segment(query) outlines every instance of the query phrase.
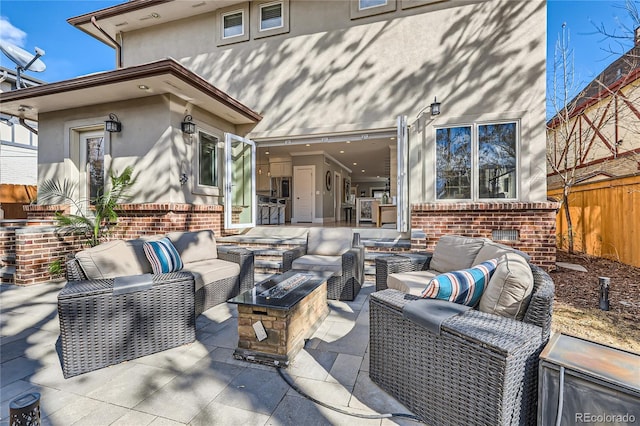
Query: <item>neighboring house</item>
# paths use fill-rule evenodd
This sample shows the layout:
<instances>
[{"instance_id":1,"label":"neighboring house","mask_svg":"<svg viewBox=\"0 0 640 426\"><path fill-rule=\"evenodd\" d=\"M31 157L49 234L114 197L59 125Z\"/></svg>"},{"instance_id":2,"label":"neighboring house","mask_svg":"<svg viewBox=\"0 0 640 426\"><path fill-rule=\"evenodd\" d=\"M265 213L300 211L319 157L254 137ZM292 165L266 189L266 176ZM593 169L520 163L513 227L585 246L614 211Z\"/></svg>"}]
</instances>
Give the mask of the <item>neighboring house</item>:
<instances>
[{"instance_id":1,"label":"neighboring house","mask_svg":"<svg viewBox=\"0 0 640 426\"><path fill-rule=\"evenodd\" d=\"M35 193L35 185L37 185L37 171L38 165L37 160L38 136L33 130L37 131L37 121L27 120L22 125L17 117L4 114L0 114L0 207L3 211L0 215L7 219L23 218L27 216L22 209L22 205L29 202L30 196ZM0 92L8 92L16 89L16 71L2 67L0 67ZM28 88L45 83L39 80L22 75L22 81Z\"/></svg>"},{"instance_id":2,"label":"neighboring house","mask_svg":"<svg viewBox=\"0 0 640 426\"><path fill-rule=\"evenodd\" d=\"M503 240L530 253L535 262L550 267L555 262L554 239L555 204L546 201L545 126L546 2L485 1L381 0L337 1L145 1L129 2L69 19L70 24L115 48L117 69L1 96L2 112L39 120L41 144L39 155L39 179L80 179L80 197L104 181L105 170L134 166L139 176L133 201L123 208L130 233L143 229L136 218L152 216L169 227L204 225L222 233L255 225L256 193L273 191L271 176L290 177L292 223L329 223L343 218L341 206L350 191L368 196L388 191L397 204L397 231L413 236L412 249L431 249L442 233L459 233ZM121 123L121 132L105 132L105 122L113 112ZM29 214L46 216L49 206L34 206ZM433 116L429 109L436 96L442 113ZM181 131L191 117L196 133ZM18 111L19 105L30 105L29 111ZM350 183L361 182L357 190Z\"/></svg>"},{"instance_id":3,"label":"neighboring house","mask_svg":"<svg viewBox=\"0 0 640 426\"><path fill-rule=\"evenodd\" d=\"M555 115L548 123L548 139L549 161L553 162L560 173L555 172L549 167L548 184L549 196L562 200L563 176L572 178L569 202L573 225L575 250L612 258L640 267L640 239L628 237L640 234L640 219L636 210L640 202L640 27L636 32L635 46L613 62L591 82L568 104L569 120L564 120ZM565 215L562 210L558 215L557 231L559 247L566 246L567 230Z\"/></svg>"}]
</instances>

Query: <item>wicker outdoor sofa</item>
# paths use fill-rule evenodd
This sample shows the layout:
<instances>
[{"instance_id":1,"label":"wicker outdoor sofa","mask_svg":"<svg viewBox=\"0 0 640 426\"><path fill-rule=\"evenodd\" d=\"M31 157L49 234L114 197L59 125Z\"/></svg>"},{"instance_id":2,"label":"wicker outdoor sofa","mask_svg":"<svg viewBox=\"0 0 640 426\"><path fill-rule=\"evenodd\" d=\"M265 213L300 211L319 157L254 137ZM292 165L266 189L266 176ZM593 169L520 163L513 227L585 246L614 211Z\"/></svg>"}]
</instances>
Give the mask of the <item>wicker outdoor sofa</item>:
<instances>
[{"instance_id":1,"label":"wicker outdoor sofa","mask_svg":"<svg viewBox=\"0 0 640 426\"><path fill-rule=\"evenodd\" d=\"M550 335L554 285L549 275L537 266L529 264L533 278L533 289L522 321L471 309L443 321L438 334L411 320L402 312L408 305L421 297L394 289L380 289L384 284L379 281L377 291L370 296L370 376L373 381L423 419L426 424L435 425L536 425L538 358ZM397 257L379 265L388 270L377 272L402 271L429 270L432 257L426 254L421 260Z\"/></svg>"},{"instance_id":2,"label":"wicker outdoor sofa","mask_svg":"<svg viewBox=\"0 0 640 426\"><path fill-rule=\"evenodd\" d=\"M58 310L60 325L61 358L64 377L66 378L192 342L195 340L195 318L208 309L254 286L254 252L240 248L226 249L215 245L212 231L169 233L184 262L184 268L180 271L161 274L152 274L142 248L145 241L160 238L155 237L126 241L113 241L79 253L66 264L68 282L58 295ZM149 281L146 288L133 288L118 295L114 282L122 276L139 277ZM96 273L104 276L96 279ZM93 255L87 259L87 252Z\"/></svg>"}]
</instances>

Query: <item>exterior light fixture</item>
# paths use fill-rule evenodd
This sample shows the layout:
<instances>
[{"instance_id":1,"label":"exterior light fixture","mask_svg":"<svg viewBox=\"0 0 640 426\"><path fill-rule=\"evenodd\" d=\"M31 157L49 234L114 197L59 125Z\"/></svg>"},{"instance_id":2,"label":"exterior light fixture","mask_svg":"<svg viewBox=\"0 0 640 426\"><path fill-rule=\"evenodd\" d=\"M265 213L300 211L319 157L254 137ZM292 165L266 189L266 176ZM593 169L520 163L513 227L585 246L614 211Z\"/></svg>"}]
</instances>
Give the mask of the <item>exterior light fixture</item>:
<instances>
[{"instance_id":1,"label":"exterior light fixture","mask_svg":"<svg viewBox=\"0 0 640 426\"><path fill-rule=\"evenodd\" d=\"M109 119L105 121L105 130L108 132L113 133L117 133L121 132L122 128L121 122L119 120L116 114L112 113L109 114Z\"/></svg>"},{"instance_id":2,"label":"exterior light fixture","mask_svg":"<svg viewBox=\"0 0 640 426\"><path fill-rule=\"evenodd\" d=\"M190 115L186 115L183 122L181 124L181 128L183 133L188 134L190 135L195 133L196 131L196 127L195 123L192 122L192 116Z\"/></svg>"},{"instance_id":3,"label":"exterior light fixture","mask_svg":"<svg viewBox=\"0 0 640 426\"><path fill-rule=\"evenodd\" d=\"M432 116L439 115L441 111L440 110L441 103L439 102L437 102L437 98L435 97L434 96L434 101L430 106L431 114Z\"/></svg>"}]
</instances>

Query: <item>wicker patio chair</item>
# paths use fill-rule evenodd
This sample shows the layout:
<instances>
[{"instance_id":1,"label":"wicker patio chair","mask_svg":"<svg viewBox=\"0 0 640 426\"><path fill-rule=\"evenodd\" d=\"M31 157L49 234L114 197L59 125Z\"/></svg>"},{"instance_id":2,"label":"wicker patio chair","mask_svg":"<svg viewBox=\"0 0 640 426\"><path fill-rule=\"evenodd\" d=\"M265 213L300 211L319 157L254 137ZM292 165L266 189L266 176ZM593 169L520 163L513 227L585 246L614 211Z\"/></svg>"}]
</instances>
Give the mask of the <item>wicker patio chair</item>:
<instances>
[{"instance_id":1,"label":"wicker patio chair","mask_svg":"<svg viewBox=\"0 0 640 426\"><path fill-rule=\"evenodd\" d=\"M431 425L534 425L536 421L538 358L550 335L554 285L549 275L536 266L531 265L534 281L533 293L524 318L520 321L472 310L445 320L439 335L403 317L403 306L417 297L390 288L373 293L370 300L370 377L378 385Z\"/></svg>"},{"instance_id":2,"label":"wicker patio chair","mask_svg":"<svg viewBox=\"0 0 640 426\"><path fill-rule=\"evenodd\" d=\"M58 295L58 308L60 332L61 356L63 375L67 378L189 343L195 340L194 278L192 274L183 272L153 275L151 289L114 296L114 279L69 281Z\"/></svg>"},{"instance_id":3,"label":"wicker patio chair","mask_svg":"<svg viewBox=\"0 0 640 426\"><path fill-rule=\"evenodd\" d=\"M336 270L335 274L327 281L327 299L353 301L360 291L364 278L364 247L360 242L360 236L350 228L309 228L306 245L287 251L283 253L283 272L293 269L330 270Z\"/></svg>"}]
</instances>

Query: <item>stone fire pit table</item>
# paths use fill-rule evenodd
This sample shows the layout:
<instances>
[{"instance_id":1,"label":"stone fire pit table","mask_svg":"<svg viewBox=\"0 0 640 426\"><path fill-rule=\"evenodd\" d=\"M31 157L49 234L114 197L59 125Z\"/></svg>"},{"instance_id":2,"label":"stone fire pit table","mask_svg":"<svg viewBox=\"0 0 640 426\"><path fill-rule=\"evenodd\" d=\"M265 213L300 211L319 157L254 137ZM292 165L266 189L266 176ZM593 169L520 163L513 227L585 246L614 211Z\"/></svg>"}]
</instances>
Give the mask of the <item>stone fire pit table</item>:
<instances>
[{"instance_id":1,"label":"stone fire pit table","mask_svg":"<svg viewBox=\"0 0 640 426\"><path fill-rule=\"evenodd\" d=\"M275 275L257 284L254 288L227 301L238 305L238 325L239 337L238 346L234 353L234 358L264 364L286 367L299 351L304 347L305 339L309 338L317 329L329 312L327 301L327 279L332 276L331 272L292 270L280 275Z\"/></svg>"}]
</instances>

